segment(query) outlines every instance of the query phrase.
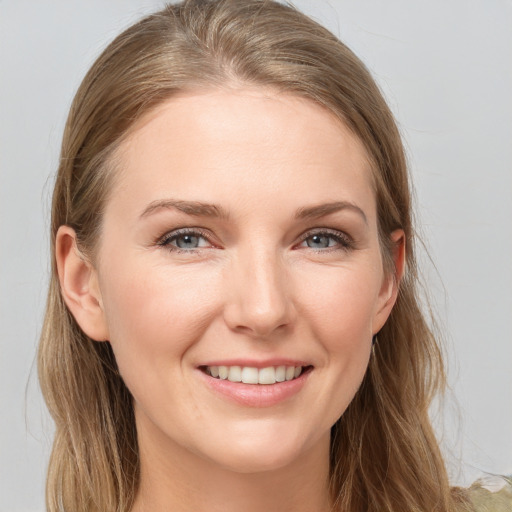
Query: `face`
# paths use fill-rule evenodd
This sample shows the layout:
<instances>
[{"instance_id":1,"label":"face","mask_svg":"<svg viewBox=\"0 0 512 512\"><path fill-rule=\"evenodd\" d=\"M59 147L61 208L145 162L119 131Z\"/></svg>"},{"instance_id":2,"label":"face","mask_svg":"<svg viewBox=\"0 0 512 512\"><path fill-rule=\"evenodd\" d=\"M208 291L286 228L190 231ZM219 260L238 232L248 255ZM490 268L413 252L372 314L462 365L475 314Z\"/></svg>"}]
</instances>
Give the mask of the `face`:
<instances>
[{"instance_id":1,"label":"face","mask_svg":"<svg viewBox=\"0 0 512 512\"><path fill-rule=\"evenodd\" d=\"M142 445L155 443L164 451L180 450L238 472L260 471L289 465L307 452L328 448L330 428L346 409L360 385L369 361L372 336L383 326L397 294L393 279L384 272L377 234L376 206L369 163L361 143L338 120L310 101L265 90L246 89L235 91L213 91L176 97L163 104L141 122L119 148L120 170L106 210L94 273L97 284L102 327L113 348L122 376L134 397L137 426Z\"/></svg>"}]
</instances>

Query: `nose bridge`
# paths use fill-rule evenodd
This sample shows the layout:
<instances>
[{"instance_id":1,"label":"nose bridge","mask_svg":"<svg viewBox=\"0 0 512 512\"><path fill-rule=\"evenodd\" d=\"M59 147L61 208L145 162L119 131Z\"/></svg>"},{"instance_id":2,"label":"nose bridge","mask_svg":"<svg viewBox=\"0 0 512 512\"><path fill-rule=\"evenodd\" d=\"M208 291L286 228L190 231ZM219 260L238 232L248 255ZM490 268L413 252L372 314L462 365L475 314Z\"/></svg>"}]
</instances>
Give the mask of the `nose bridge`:
<instances>
[{"instance_id":1,"label":"nose bridge","mask_svg":"<svg viewBox=\"0 0 512 512\"><path fill-rule=\"evenodd\" d=\"M286 274L282 259L275 248L250 246L244 251L238 253L230 273L232 293L230 303L226 307L226 320L232 328L245 330L259 336L268 335L276 329L289 323L291 319L292 304L286 279Z\"/></svg>"}]
</instances>

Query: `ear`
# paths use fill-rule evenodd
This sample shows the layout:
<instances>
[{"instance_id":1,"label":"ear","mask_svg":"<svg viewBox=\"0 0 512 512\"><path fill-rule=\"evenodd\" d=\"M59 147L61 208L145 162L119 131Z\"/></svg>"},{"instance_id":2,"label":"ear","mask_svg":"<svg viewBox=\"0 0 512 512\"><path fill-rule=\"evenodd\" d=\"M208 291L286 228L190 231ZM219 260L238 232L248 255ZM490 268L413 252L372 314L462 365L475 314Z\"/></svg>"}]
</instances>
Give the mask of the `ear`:
<instances>
[{"instance_id":1,"label":"ear","mask_svg":"<svg viewBox=\"0 0 512 512\"><path fill-rule=\"evenodd\" d=\"M68 308L79 325L86 335L97 341L109 340L109 335L98 282L97 272L78 249L75 230L68 226L61 226L57 232L56 241L56 260L62 296Z\"/></svg>"},{"instance_id":2,"label":"ear","mask_svg":"<svg viewBox=\"0 0 512 512\"><path fill-rule=\"evenodd\" d=\"M392 255L394 268L394 272L386 272L381 289L379 293L377 309L372 327L373 335L377 334L386 322L397 299L399 290L399 285L405 269L405 253L406 247L404 230L399 229L392 232L390 236L392 245Z\"/></svg>"}]
</instances>

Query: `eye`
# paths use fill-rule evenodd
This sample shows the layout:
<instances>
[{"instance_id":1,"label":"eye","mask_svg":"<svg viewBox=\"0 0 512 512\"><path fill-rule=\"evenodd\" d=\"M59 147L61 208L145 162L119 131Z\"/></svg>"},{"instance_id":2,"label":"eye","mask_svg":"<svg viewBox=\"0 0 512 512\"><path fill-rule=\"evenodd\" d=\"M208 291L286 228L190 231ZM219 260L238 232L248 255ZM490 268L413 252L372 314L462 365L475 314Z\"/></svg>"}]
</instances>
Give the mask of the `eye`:
<instances>
[{"instance_id":1,"label":"eye","mask_svg":"<svg viewBox=\"0 0 512 512\"><path fill-rule=\"evenodd\" d=\"M328 235L324 234L314 234L307 238L305 241L308 247L318 249L322 249L330 247L337 244L336 239L335 241L333 236Z\"/></svg>"},{"instance_id":2,"label":"eye","mask_svg":"<svg viewBox=\"0 0 512 512\"><path fill-rule=\"evenodd\" d=\"M199 230L183 229L170 232L157 242L157 244L170 250L174 250L180 252L185 252L192 251L196 249L212 247L211 243L208 239L205 233Z\"/></svg>"},{"instance_id":3,"label":"eye","mask_svg":"<svg viewBox=\"0 0 512 512\"><path fill-rule=\"evenodd\" d=\"M353 244L351 239L344 233L336 231L319 231L311 233L306 233L299 247L305 247L317 250L337 250L335 249L347 250L351 248Z\"/></svg>"}]
</instances>

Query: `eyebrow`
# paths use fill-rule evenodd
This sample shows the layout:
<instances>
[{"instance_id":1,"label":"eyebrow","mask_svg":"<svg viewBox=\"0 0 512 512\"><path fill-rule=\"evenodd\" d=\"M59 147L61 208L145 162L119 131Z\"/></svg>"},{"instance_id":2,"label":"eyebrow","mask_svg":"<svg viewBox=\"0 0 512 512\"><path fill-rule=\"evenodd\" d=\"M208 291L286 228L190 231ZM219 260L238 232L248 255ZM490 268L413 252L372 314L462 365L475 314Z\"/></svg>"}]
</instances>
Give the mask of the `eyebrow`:
<instances>
[{"instance_id":1,"label":"eyebrow","mask_svg":"<svg viewBox=\"0 0 512 512\"><path fill-rule=\"evenodd\" d=\"M170 199L152 201L144 210L141 214L140 218L146 217L158 211L168 209L176 209L186 214L194 216L213 217L225 219L229 219L229 213L219 205L195 201L189 201ZM351 210L360 215L366 224L368 224L367 218L363 210L353 203L346 201L338 201L334 202L316 205L309 207L302 207L296 210L295 219L314 219L329 215L344 210Z\"/></svg>"},{"instance_id":2,"label":"eyebrow","mask_svg":"<svg viewBox=\"0 0 512 512\"><path fill-rule=\"evenodd\" d=\"M150 203L141 214L140 218L146 217L160 210L171 209L175 209L192 216L214 217L226 219L229 217L228 212L218 205L194 201L189 201L170 199L166 199L162 200L157 200Z\"/></svg>"},{"instance_id":3,"label":"eyebrow","mask_svg":"<svg viewBox=\"0 0 512 512\"><path fill-rule=\"evenodd\" d=\"M344 210L350 210L355 212L361 216L367 226L368 224L368 220L363 210L358 206L353 203L346 201L337 201L335 202L321 204L309 207L302 207L297 210L295 216L298 219L315 219Z\"/></svg>"}]
</instances>

